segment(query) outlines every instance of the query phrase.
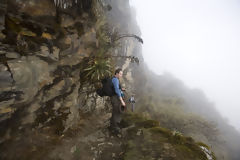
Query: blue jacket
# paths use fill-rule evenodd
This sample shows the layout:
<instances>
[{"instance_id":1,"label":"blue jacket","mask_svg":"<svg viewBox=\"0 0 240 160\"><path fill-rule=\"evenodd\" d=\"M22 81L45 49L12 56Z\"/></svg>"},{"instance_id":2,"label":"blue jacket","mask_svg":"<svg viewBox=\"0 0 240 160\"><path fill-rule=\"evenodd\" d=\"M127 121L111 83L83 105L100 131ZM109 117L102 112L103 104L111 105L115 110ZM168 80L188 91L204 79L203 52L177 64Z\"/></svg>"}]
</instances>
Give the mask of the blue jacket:
<instances>
[{"instance_id":1,"label":"blue jacket","mask_svg":"<svg viewBox=\"0 0 240 160\"><path fill-rule=\"evenodd\" d=\"M121 89L119 87L119 79L114 76L112 79L112 81L114 88L115 93L119 96L117 97L122 97L121 93Z\"/></svg>"}]
</instances>

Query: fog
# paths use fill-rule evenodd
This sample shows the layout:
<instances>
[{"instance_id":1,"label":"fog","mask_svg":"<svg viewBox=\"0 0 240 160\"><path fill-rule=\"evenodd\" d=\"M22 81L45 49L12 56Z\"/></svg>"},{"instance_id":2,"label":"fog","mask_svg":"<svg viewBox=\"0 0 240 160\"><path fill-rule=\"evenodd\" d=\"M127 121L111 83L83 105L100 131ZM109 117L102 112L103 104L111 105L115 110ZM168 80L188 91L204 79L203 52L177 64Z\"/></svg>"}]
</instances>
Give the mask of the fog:
<instances>
[{"instance_id":1,"label":"fog","mask_svg":"<svg viewBox=\"0 0 240 160\"><path fill-rule=\"evenodd\" d=\"M198 88L204 91L209 100L213 102L220 113L231 124L240 130L240 45L240 1L234 0L201 0L196 1L188 0L150 0L146 1L142 0L130 0L130 4L135 8L137 20L141 30L144 41L143 48L143 57L149 68L157 74L162 74L165 72L169 72L184 82L184 84L190 88Z\"/></svg>"}]
</instances>

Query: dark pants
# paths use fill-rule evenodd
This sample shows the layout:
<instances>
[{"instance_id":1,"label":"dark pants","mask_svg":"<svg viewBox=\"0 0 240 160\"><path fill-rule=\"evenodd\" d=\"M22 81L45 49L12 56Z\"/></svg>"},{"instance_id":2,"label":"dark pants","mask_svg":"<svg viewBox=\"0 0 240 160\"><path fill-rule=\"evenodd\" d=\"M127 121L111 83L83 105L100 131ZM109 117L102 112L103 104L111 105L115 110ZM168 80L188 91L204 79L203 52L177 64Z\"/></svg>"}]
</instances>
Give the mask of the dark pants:
<instances>
[{"instance_id":1,"label":"dark pants","mask_svg":"<svg viewBox=\"0 0 240 160\"><path fill-rule=\"evenodd\" d=\"M121 102L118 96L116 95L113 96L109 99L111 99L112 109L112 116L110 120L110 124L111 128L118 128L119 126L119 124L121 120L121 112L120 110L121 106Z\"/></svg>"}]
</instances>

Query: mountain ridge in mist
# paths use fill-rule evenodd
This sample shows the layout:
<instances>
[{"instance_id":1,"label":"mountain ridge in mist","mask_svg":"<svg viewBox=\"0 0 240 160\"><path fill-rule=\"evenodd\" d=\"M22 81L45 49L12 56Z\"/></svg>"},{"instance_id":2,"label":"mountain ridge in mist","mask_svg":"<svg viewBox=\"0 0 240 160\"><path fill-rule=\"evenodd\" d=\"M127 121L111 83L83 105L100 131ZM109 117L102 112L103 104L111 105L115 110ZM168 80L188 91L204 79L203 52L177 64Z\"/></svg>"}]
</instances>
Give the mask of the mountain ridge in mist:
<instances>
[{"instance_id":1,"label":"mountain ridge in mist","mask_svg":"<svg viewBox=\"0 0 240 160\"><path fill-rule=\"evenodd\" d=\"M142 89L140 89L138 94L139 99L137 111L160 121L160 124L167 128L175 129L181 132L185 135L191 136L195 139L202 141L212 147L213 151L215 152L218 159L229 159L238 160L240 157L239 150L240 152L240 133L232 126L228 124L225 120L219 113L214 105L207 97L201 89L189 89L183 82L172 75L168 73L161 75L157 75L145 67L144 72L146 78L144 78L143 82L138 82L137 86L142 85Z\"/></svg>"}]
</instances>

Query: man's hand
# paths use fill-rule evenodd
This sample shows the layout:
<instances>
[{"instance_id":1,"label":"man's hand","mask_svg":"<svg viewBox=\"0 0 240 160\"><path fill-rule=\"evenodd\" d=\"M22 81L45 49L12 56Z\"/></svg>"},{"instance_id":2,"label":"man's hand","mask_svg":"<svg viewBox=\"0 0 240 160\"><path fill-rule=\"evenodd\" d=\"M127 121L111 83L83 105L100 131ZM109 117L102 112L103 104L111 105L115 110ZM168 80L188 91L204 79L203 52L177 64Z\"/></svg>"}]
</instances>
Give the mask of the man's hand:
<instances>
[{"instance_id":1,"label":"man's hand","mask_svg":"<svg viewBox=\"0 0 240 160\"><path fill-rule=\"evenodd\" d=\"M126 105L121 96L120 99L122 106L124 106L125 108Z\"/></svg>"},{"instance_id":2,"label":"man's hand","mask_svg":"<svg viewBox=\"0 0 240 160\"><path fill-rule=\"evenodd\" d=\"M126 105L124 101L120 102L123 104L121 105L125 107Z\"/></svg>"}]
</instances>

